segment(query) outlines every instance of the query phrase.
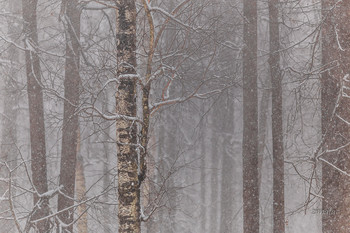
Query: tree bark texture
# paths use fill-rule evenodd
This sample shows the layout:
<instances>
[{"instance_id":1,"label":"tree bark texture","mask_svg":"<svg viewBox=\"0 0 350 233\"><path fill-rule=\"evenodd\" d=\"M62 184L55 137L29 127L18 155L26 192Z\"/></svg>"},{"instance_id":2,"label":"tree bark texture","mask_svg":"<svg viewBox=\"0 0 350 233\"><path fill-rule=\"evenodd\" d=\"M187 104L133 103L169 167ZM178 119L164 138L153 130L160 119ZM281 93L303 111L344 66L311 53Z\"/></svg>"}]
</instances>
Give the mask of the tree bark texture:
<instances>
[{"instance_id":1,"label":"tree bark texture","mask_svg":"<svg viewBox=\"0 0 350 233\"><path fill-rule=\"evenodd\" d=\"M48 191L47 178L46 151L43 100L43 94L41 80L40 60L38 55L35 50L38 45L37 20L36 16L37 6L37 0L22 0L22 9L24 22L23 29L25 37L24 42L26 50L25 55L27 82L27 87L29 108L30 126L31 158L32 181L37 193L33 196L35 208L31 219L33 220L42 218L49 214L48 204L48 200L44 199L40 199L38 194L44 193ZM42 233L48 232L49 226L48 220L38 222L36 226L37 232Z\"/></svg>"},{"instance_id":2,"label":"tree bark texture","mask_svg":"<svg viewBox=\"0 0 350 233\"><path fill-rule=\"evenodd\" d=\"M243 50L243 115L244 115L243 130L243 212L244 224L243 222L244 233L255 233L259 232L259 200L258 177L258 109L257 86L257 0L245 0L243 7L244 20L243 35L244 42L245 44Z\"/></svg>"},{"instance_id":3,"label":"tree bark texture","mask_svg":"<svg viewBox=\"0 0 350 233\"><path fill-rule=\"evenodd\" d=\"M283 131L283 126L282 91L282 76L280 70L280 56L279 49L280 51L279 24L279 0L271 0L268 2L269 12L269 24L270 46L269 66L270 70L272 89L272 133L273 155L273 233L285 233L285 222L284 199L284 164Z\"/></svg>"},{"instance_id":4,"label":"tree bark texture","mask_svg":"<svg viewBox=\"0 0 350 233\"><path fill-rule=\"evenodd\" d=\"M84 169L84 161L82 156L78 156L76 166L76 194L77 200L82 202L86 200L86 187ZM87 207L86 203L81 203L77 208L77 215L79 219L77 223L77 232L80 233L87 233L88 231L88 221L86 210L87 212Z\"/></svg>"},{"instance_id":5,"label":"tree bark texture","mask_svg":"<svg viewBox=\"0 0 350 233\"><path fill-rule=\"evenodd\" d=\"M78 126L77 141L77 145L76 152L77 150L76 172L75 182L76 194L76 199L81 202L85 201L86 199L86 185L84 167L84 160L82 156L80 154L80 150L81 136L79 127ZM81 203L77 208L77 215L79 219L77 222L77 232L80 233L87 233L88 231L87 205L86 203Z\"/></svg>"},{"instance_id":6,"label":"tree bark texture","mask_svg":"<svg viewBox=\"0 0 350 233\"><path fill-rule=\"evenodd\" d=\"M80 39L80 11L78 8L78 0L73 0L61 4L67 4L62 8L66 10L63 13L62 20L64 24L66 32L66 49L65 72L64 89L65 93L64 110L62 133L62 145L60 171L60 179L59 183L62 188L62 194L58 194L58 211L61 211L74 205L76 172L77 147L78 141L78 121L77 108L79 101L79 95L80 77L79 73L80 53L80 47L79 43ZM64 232L73 232L73 226L74 208L71 208L59 214L60 221L69 226L63 228Z\"/></svg>"},{"instance_id":7,"label":"tree bark texture","mask_svg":"<svg viewBox=\"0 0 350 233\"><path fill-rule=\"evenodd\" d=\"M343 171L350 173L349 147L350 137L350 100L348 96L350 95L350 81L349 77L350 63L350 45L349 38L350 32L349 13L350 1L345 1L326 0L322 2L323 23L322 34L322 62L325 70L322 74L321 83L322 117L323 153L318 157L322 163L322 204L322 229L324 233L344 233L350 231L350 209L348 208L350 204L350 178L330 165L331 164Z\"/></svg>"},{"instance_id":8,"label":"tree bark texture","mask_svg":"<svg viewBox=\"0 0 350 233\"><path fill-rule=\"evenodd\" d=\"M117 153L118 185L118 211L119 233L137 233L141 232L140 206L140 195L139 168L139 157L137 151L137 129L136 122L121 118L117 120L117 143L118 149ZM117 87L116 100L116 108L117 114L124 115L132 117L136 117L136 41L136 6L134 0L117 0L117 48L118 68L117 72L119 83Z\"/></svg>"}]
</instances>

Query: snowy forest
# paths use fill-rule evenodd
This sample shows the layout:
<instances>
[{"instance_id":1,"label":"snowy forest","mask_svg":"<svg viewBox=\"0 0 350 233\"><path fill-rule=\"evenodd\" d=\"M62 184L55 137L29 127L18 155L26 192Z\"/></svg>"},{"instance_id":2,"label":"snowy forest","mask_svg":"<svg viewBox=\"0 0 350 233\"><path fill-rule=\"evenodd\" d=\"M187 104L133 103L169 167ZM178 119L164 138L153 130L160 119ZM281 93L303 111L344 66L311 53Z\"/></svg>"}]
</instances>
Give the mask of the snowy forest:
<instances>
[{"instance_id":1,"label":"snowy forest","mask_svg":"<svg viewBox=\"0 0 350 233\"><path fill-rule=\"evenodd\" d=\"M263 233L350 233L350 0L0 0L0 233Z\"/></svg>"}]
</instances>

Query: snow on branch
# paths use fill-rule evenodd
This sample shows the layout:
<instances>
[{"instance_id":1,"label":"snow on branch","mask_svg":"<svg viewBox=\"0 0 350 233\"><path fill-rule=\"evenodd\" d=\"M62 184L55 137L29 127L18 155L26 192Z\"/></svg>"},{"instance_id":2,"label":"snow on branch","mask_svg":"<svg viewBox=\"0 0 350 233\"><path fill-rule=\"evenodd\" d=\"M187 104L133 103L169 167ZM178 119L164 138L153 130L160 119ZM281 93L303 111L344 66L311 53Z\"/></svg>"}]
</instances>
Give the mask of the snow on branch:
<instances>
[{"instance_id":1,"label":"snow on branch","mask_svg":"<svg viewBox=\"0 0 350 233\"><path fill-rule=\"evenodd\" d=\"M326 160L322 158L319 158L320 161L322 161L328 165L334 168L341 173L345 175L350 177L350 174L343 170L339 168L333 164Z\"/></svg>"},{"instance_id":2,"label":"snow on branch","mask_svg":"<svg viewBox=\"0 0 350 233\"><path fill-rule=\"evenodd\" d=\"M202 83L190 94L188 96L175 98L173 99L166 100L150 105L151 113L152 114L158 110L162 106L175 104L182 103L192 98L203 99L207 99L213 96L221 93L225 90L229 88L234 86L234 84L232 84L228 85L223 88L219 89L217 89L203 93L198 93L199 90L203 83Z\"/></svg>"},{"instance_id":3,"label":"snow on branch","mask_svg":"<svg viewBox=\"0 0 350 233\"><path fill-rule=\"evenodd\" d=\"M150 7L149 10L151 11L155 11L160 13L164 15L170 19L174 21L180 25L188 29L195 31L197 31L197 28L195 28L183 22L182 22L175 17L174 16L163 9L159 7Z\"/></svg>"},{"instance_id":4,"label":"snow on branch","mask_svg":"<svg viewBox=\"0 0 350 233\"><path fill-rule=\"evenodd\" d=\"M79 111L83 111L86 112L90 110L97 113L100 117L106 120L125 120L129 121L142 122L139 118L130 116L122 115L118 114L108 115L104 113L95 107L93 106L88 106L80 109Z\"/></svg>"}]
</instances>

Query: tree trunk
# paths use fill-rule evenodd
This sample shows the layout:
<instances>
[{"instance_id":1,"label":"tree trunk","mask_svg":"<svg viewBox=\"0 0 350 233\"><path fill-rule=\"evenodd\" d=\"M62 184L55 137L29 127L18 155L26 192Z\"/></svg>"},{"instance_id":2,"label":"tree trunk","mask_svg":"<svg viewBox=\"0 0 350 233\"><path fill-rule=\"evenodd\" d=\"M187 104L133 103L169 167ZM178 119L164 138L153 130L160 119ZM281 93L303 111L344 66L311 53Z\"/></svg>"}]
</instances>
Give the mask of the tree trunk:
<instances>
[{"instance_id":1,"label":"tree trunk","mask_svg":"<svg viewBox=\"0 0 350 233\"><path fill-rule=\"evenodd\" d=\"M76 194L77 200L82 202L82 201L86 200L86 188L84 170L84 161L82 156L78 156L77 158L76 169ZM87 207L86 203L81 203L77 208L77 215L79 219L77 223L77 232L80 233L88 233L87 216L87 212L86 214Z\"/></svg>"},{"instance_id":2,"label":"tree trunk","mask_svg":"<svg viewBox=\"0 0 350 233\"><path fill-rule=\"evenodd\" d=\"M284 164L283 131L283 123L282 118L283 114L282 103L282 76L280 70L280 57L279 50L280 50L278 13L279 4L279 0L271 0L268 2L269 10L269 23L270 45L269 65L271 78L272 90L272 132L273 154L273 233L285 233L285 222L284 199Z\"/></svg>"},{"instance_id":3,"label":"tree trunk","mask_svg":"<svg viewBox=\"0 0 350 233\"><path fill-rule=\"evenodd\" d=\"M117 144L118 148L117 155L118 165L117 163L118 175L118 209L119 233L128 233L130 232L137 233L141 232L140 203L140 186L138 174L139 166L139 160L136 146L138 142L137 137L137 130L136 123L127 119L122 118L117 120ZM124 115L131 117L136 117L136 78L137 80L136 71L136 8L135 1L131 0L117 0L117 48L118 68L117 73L119 81L116 96L116 108L117 114Z\"/></svg>"},{"instance_id":4,"label":"tree trunk","mask_svg":"<svg viewBox=\"0 0 350 233\"><path fill-rule=\"evenodd\" d=\"M84 170L84 162L83 158L80 154L79 156L80 150L81 137L79 128L78 126L77 139L77 145L76 149L77 153L76 172L75 182L76 186L76 199L81 202L82 202L87 199L86 198L86 186ZM87 216L87 207L86 203L81 203L77 208L77 215L79 219L77 223L77 232L80 233L88 233Z\"/></svg>"},{"instance_id":5,"label":"tree trunk","mask_svg":"<svg viewBox=\"0 0 350 233\"><path fill-rule=\"evenodd\" d=\"M80 47L79 43L80 37L80 11L78 8L78 0L74 0L72 1L62 2L64 11L63 12L62 20L64 24L66 32L66 50L65 73L64 88L65 94L63 126L62 131L62 146L60 170L60 179L59 183L62 187L62 193L65 195L59 194L58 197L58 211L61 211L74 205L75 189L76 164L77 150L78 116L76 111L79 100L79 95L80 77L79 73L80 53ZM63 223L69 225L66 227L61 226L65 232L73 232L73 227L74 207L59 214L59 218Z\"/></svg>"},{"instance_id":6,"label":"tree trunk","mask_svg":"<svg viewBox=\"0 0 350 233\"><path fill-rule=\"evenodd\" d=\"M321 85L322 115L322 130L324 145L324 151L334 150L318 157L322 162L322 203L322 228L324 233L344 233L350 231L350 209L348 208L350 204L350 178L346 175L340 172L330 165L331 164L343 171L349 173L350 161L348 157L350 134L349 124L350 120L350 105L349 94L350 84L349 80L350 60L350 50L349 35L350 27L348 21L350 14L348 10L350 6L350 1L343 1L327 0L322 2L322 10L324 22L322 32L322 62L326 72L322 73Z\"/></svg>"},{"instance_id":7,"label":"tree trunk","mask_svg":"<svg viewBox=\"0 0 350 233\"><path fill-rule=\"evenodd\" d=\"M259 200L258 177L258 117L257 80L257 0L245 0L243 5L244 23L243 34L245 45L243 49L243 113L244 117L243 128L243 202L244 233L255 233L259 232Z\"/></svg>"},{"instance_id":8,"label":"tree trunk","mask_svg":"<svg viewBox=\"0 0 350 233\"><path fill-rule=\"evenodd\" d=\"M46 150L45 137L44 113L43 104L43 95L41 83L41 78L40 61L37 53L34 51L38 44L37 23L36 14L37 0L22 0L23 16L24 23L23 28L25 37L24 41L26 49L25 53L28 99L29 106L30 128L31 157L32 182L39 195L48 191L47 178ZM33 220L42 218L49 214L48 204L48 200L41 200L37 194L34 194L33 200L34 198L35 209L31 219ZM42 233L48 232L49 226L48 220L38 222L36 226L37 232Z\"/></svg>"}]
</instances>

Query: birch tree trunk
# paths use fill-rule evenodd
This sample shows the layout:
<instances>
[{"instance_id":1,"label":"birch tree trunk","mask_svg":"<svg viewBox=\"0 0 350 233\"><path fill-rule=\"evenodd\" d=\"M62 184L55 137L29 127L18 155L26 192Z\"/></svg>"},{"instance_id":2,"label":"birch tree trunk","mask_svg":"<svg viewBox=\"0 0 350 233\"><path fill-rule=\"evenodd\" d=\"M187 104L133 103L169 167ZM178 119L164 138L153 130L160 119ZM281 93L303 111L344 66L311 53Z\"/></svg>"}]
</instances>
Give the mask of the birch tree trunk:
<instances>
[{"instance_id":1,"label":"birch tree trunk","mask_svg":"<svg viewBox=\"0 0 350 233\"><path fill-rule=\"evenodd\" d=\"M41 76L40 61L35 49L38 45L37 20L37 0L22 0L22 8L24 24L23 29L25 38L24 42L26 50L25 55L27 82L27 87L29 108L30 126L31 159L32 180L34 187L38 193L34 195L34 211L31 219L33 220L42 218L49 215L48 200L42 199L39 198L39 194L42 194L48 191L47 178L46 149L43 101L43 94L41 82ZM48 233L49 227L48 219L38 222L36 226L38 233Z\"/></svg>"},{"instance_id":2,"label":"birch tree trunk","mask_svg":"<svg viewBox=\"0 0 350 233\"><path fill-rule=\"evenodd\" d=\"M350 16L349 9L350 5L349 1L326 0L322 2L322 10L324 23L322 33L322 61L325 71L322 75L321 83L322 115L322 130L324 145L323 150L329 153L325 153L318 158L322 163L322 202L322 227L323 233L344 233L350 231L350 178L332 166L333 165L339 169L348 173L350 166L349 154L350 130L349 126L350 118L350 101L348 97L350 88L349 74L350 66L350 47L349 36L350 26L348 20Z\"/></svg>"},{"instance_id":3,"label":"birch tree trunk","mask_svg":"<svg viewBox=\"0 0 350 233\"><path fill-rule=\"evenodd\" d=\"M64 87L65 95L62 135L62 146L60 170L60 179L59 184L63 187L61 192L58 196L58 211L61 211L74 205L75 189L76 163L78 137L78 116L76 111L79 100L79 87L80 83L79 66L80 60L79 56L80 52L80 47L79 43L80 37L80 11L78 8L78 0L74 0L70 1L62 1L63 15L61 18L64 24L66 31L66 50L65 73ZM59 214L59 218L63 223L69 225L66 227L61 226L65 232L73 232L73 227L74 207Z\"/></svg>"},{"instance_id":4,"label":"birch tree trunk","mask_svg":"<svg viewBox=\"0 0 350 233\"><path fill-rule=\"evenodd\" d=\"M269 23L270 45L269 65L271 78L272 90L272 132L273 154L273 233L285 233L285 222L284 199L284 164L283 131L283 123L282 118L283 114L282 103L282 76L280 70L280 56L279 52L280 48L279 27L278 17L279 9L279 0L271 0L268 2L269 12Z\"/></svg>"},{"instance_id":5,"label":"birch tree trunk","mask_svg":"<svg viewBox=\"0 0 350 233\"><path fill-rule=\"evenodd\" d=\"M243 34L244 43L245 43L243 50L243 113L244 117L243 126L243 202L244 233L259 233L259 200L258 177L258 110L257 87L257 0L245 0L243 6L244 21Z\"/></svg>"},{"instance_id":6,"label":"birch tree trunk","mask_svg":"<svg viewBox=\"0 0 350 233\"><path fill-rule=\"evenodd\" d=\"M128 233L130 232L137 233L141 232L140 203L140 186L138 174L139 166L139 160L136 146L138 142L137 137L137 128L136 123L125 118L121 118L116 121L117 127L117 143L118 149L117 153L118 185L118 211L119 233ZM135 1L131 0L117 0L117 48L118 68L117 72L119 83L117 87L116 100L116 108L117 114L124 115L131 117L136 117L136 64L136 8Z\"/></svg>"}]
</instances>

